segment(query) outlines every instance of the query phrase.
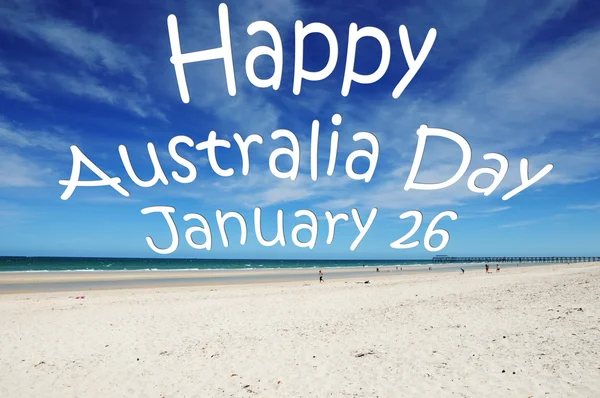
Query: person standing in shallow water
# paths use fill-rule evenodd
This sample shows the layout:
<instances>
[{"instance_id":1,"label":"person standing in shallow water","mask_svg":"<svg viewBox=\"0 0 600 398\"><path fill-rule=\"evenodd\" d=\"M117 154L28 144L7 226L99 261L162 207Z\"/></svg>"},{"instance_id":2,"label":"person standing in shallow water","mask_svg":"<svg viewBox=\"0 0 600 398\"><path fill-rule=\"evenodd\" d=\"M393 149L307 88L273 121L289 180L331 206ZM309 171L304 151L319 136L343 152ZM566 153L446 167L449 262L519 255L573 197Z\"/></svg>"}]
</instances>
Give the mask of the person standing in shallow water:
<instances>
[{"instance_id":1,"label":"person standing in shallow water","mask_svg":"<svg viewBox=\"0 0 600 398\"><path fill-rule=\"evenodd\" d=\"M323 274L321 270L319 270L319 279L320 283L325 281L323 279Z\"/></svg>"}]
</instances>

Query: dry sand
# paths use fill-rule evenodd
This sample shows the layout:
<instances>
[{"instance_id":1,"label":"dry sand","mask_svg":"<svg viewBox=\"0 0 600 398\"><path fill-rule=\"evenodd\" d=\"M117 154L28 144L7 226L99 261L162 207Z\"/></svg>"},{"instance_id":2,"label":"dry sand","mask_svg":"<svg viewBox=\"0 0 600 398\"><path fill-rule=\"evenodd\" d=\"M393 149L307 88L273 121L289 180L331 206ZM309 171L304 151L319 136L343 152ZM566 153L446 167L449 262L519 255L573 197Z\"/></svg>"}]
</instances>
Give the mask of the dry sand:
<instances>
[{"instance_id":1,"label":"dry sand","mask_svg":"<svg viewBox=\"0 0 600 398\"><path fill-rule=\"evenodd\" d=\"M81 292L65 292L0 295L0 396L5 397L329 397L440 397L449 396L488 397L600 397L600 264L574 264L505 269L500 272L468 271L464 276L457 273L390 273L371 279L371 284L360 284L354 279L319 282L289 282L118 290L87 291L85 300L74 299Z\"/></svg>"}]
</instances>

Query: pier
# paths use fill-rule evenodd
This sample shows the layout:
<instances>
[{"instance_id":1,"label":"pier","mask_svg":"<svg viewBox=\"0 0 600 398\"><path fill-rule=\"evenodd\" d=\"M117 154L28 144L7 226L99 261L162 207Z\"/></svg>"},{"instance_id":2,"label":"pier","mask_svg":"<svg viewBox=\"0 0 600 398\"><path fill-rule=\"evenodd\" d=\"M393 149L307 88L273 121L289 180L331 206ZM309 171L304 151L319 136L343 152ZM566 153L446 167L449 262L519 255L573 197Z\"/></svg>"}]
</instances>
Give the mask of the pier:
<instances>
[{"instance_id":1,"label":"pier","mask_svg":"<svg viewBox=\"0 0 600 398\"><path fill-rule=\"evenodd\" d=\"M568 263L591 262L596 262L600 261L600 257L578 256L533 257L466 257L444 256L436 256L431 260L435 263Z\"/></svg>"}]
</instances>

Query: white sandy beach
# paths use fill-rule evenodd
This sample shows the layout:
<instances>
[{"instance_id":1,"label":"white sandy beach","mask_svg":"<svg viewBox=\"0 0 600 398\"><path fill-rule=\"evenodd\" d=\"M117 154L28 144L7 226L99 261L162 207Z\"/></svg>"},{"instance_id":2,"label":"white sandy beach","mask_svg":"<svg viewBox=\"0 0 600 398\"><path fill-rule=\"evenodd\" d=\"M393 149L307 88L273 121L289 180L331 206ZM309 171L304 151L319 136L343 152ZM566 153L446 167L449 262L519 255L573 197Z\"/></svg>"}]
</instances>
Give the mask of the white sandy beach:
<instances>
[{"instance_id":1,"label":"white sandy beach","mask_svg":"<svg viewBox=\"0 0 600 398\"><path fill-rule=\"evenodd\" d=\"M488 274L482 270L460 273L390 273L372 278L370 284L360 284L354 279L332 281L257 283L250 284L0 295L0 396L5 397L311 397L421 397L426 396L503 397L600 397L600 264L570 264L506 269ZM84 300L74 298L82 293Z\"/></svg>"}]
</instances>

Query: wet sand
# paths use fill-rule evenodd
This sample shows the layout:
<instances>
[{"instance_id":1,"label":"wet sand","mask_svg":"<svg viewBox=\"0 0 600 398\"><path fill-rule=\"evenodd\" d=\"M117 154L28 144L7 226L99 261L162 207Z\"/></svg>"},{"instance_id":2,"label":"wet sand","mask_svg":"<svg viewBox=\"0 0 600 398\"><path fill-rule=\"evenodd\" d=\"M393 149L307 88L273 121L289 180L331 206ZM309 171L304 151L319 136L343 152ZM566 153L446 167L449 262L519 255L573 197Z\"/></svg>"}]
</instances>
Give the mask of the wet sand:
<instances>
[{"instance_id":1,"label":"wet sand","mask_svg":"<svg viewBox=\"0 0 600 398\"><path fill-rule=\"evenodd\" d=\"M232 285L264 283L301 282L318 281L318 269L254 269L167 271L106 271L62 272L0 272L0 294L61 291L78 291L159 287ZM462 266L467 272L482 272L484 264L439 264L429 270L429 266L379 267L379 273L372 267L322 268L326 280L354 280L378 278L398 273L403 275L427 272L450 272L459 273ZM537 264L501 264L502 270L517 267L535 266Z\"/></svg>"}]
</instances>

